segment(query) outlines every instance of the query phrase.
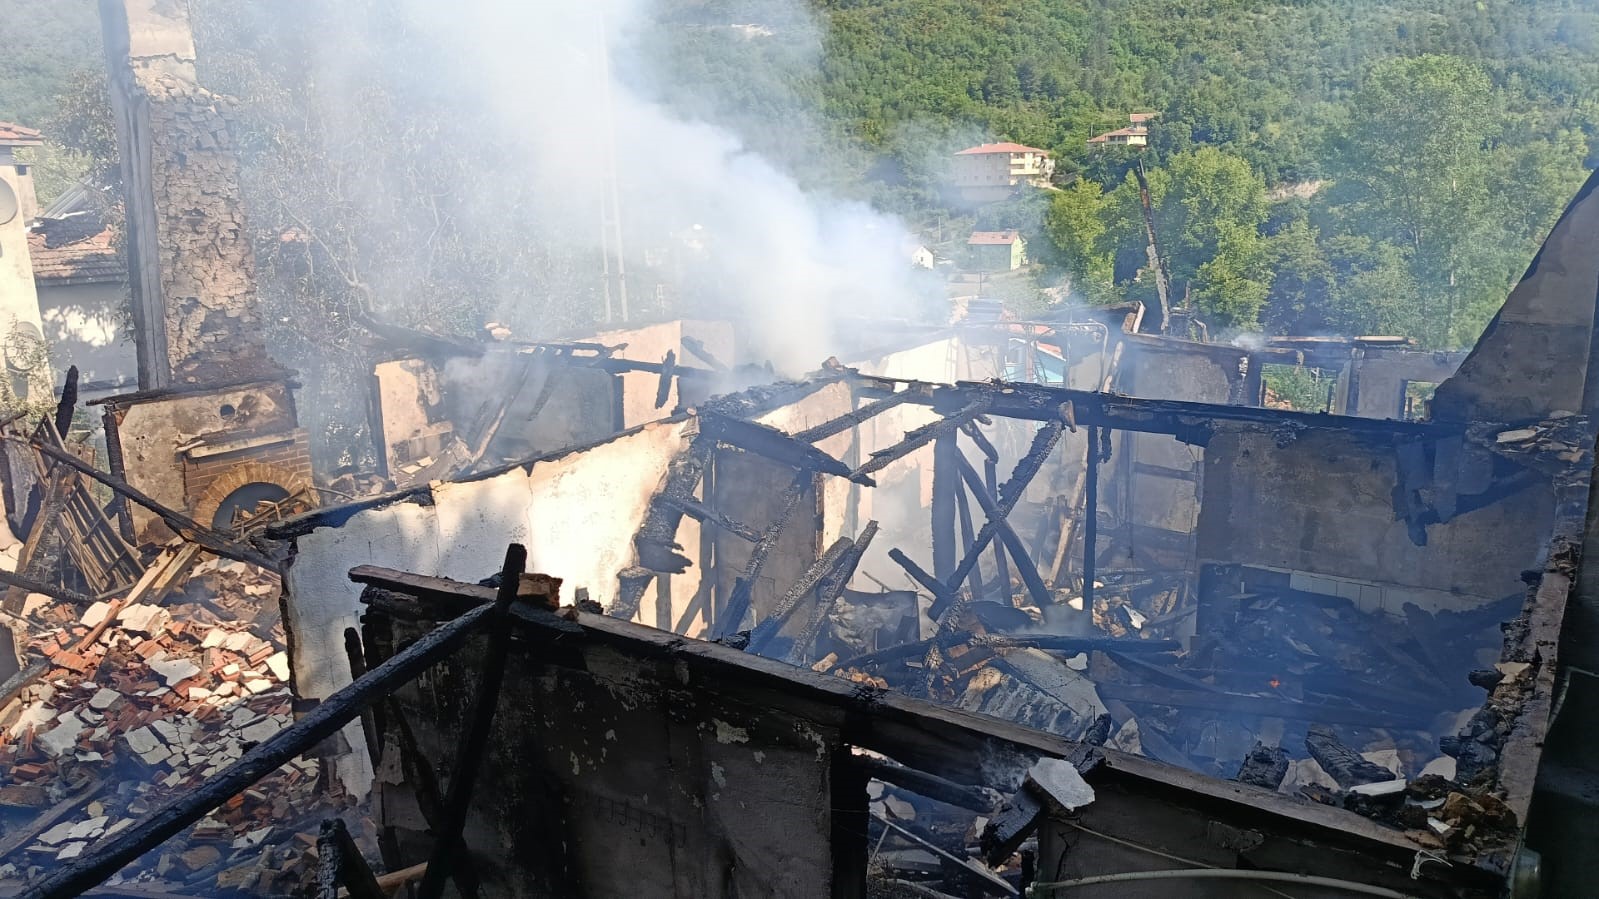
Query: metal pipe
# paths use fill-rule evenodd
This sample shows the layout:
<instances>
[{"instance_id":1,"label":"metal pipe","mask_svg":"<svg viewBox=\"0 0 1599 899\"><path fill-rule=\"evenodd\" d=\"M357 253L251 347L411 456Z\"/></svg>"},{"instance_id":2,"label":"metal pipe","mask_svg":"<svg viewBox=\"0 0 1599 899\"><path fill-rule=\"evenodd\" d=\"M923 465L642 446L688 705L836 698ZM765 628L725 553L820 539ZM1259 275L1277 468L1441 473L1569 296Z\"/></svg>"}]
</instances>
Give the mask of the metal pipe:
<instances>
[{"instance_id":1,"label":"metal pipe","mask_svg":"<svg viewBox=\"0 0 1599 899\"><path fill-rule=\"evenodd\" d=\"M1096 555L1099 447L1099 426L1088 425L1086 431L1088 447L1086 457L1086 490L1083 525L1084 543L1083 580L1083 600L1085 612L1091 613L1093 608Z\"/></svg>"},{"instance_id":2,"label":"metal pipe","mask_svg":"<svg viewBox=\"0 0 1599 899\"><path fill-rule=\"evenodd\" d=\"M1263 870L1216 869L1200 868L1196 869L1167 869L1093 876L1072 880L1032 884L1025 893L1029 897L1044 897L1060 891L1101 884L1117 884L1161 880L1231 880L1263 882L1327 888L1388 899L1414 899L1409 895L1385 888L1356 882L1332 878Z\"/></svg>"}]
</instances>

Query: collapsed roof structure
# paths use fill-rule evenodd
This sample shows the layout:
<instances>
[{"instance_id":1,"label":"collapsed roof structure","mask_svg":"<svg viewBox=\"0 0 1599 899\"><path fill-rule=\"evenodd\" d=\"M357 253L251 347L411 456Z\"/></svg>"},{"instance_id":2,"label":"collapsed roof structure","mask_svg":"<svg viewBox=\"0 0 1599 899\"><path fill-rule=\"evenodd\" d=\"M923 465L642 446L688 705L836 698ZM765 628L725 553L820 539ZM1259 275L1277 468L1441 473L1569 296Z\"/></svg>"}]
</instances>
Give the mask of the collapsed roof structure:
<instances>
[{"instance_id":1,"label":"collapsed roof structure","mask_svg":"<svg viewBox=\"0 0 1599 899\"><path fill-rule=\"evenodd\" d=\"M392 449L419 434L470 448L452 480L414 478L409 487L272 526L284 570L283 620L301 717L189 800L203 805L312 746L352 793L372 796L385 863L504 895L896 895L895 889L1010 895L1026 884L1066 883L1124 894L1210 895L1222 875L1288 878L1298 895L1332 895L1354 883L1380 895L1493 896L1537 880L1538 855L1523 845L1554 705L1566 607L1576 602L1593 456L1586 365L1549 365L1518 347L1591 331L1599 273L1579 237L1597 202L1585 189L1477 347L1463 360L1380 339L1237 347L1140 336L1136 306L1054 323L1003 322L906 333L804 379L709 395L739 356L735 331L674 322L629 345L664 362L629 361L610 343L495 345L468 364L500 389L473 392L472 425L444 439L451 352L381 363L374 398ZM1330 413L1268 409L1262 373L1276 363L1327 369ZM1429 419L1405 419L1415 383L1437 384ZM545 442L559 447L519 462L483 468L486 459ZM115 842L51 884L111 865ZM507 542L527 548L489 587ZM676 366L686 337L706 368ZM415 446L392 456L416 467Z\"/></svg>"},{"instance_id":2,"label":"collapsed roof structure","mask_svg":"<svg viewBox=\"0 0 1599 899\"><path fill-rule=\"evenodd\" d=\"M614 436L310 514L272 529L285 548L283 609L297 696L317 709L278 737L257 768L344 728L321 752L353 791L374 796L385 863L501 895L885 895L931 889L1003 896L1042 882L1147 895L1209 895L1226 876L1291 882L1298 894L1497 896L1538 881L1538 855L1523 844L1554 702L1564 610L1575 600L1593 454L1585 364L1549 365L1518 347L1593 330L1595 261L1576 247L1597 202L1584 190L1475 350L1462 361L1371 339L1238 348L1138 336L1136 308L1058 324L999 323L914 336L809 377L706 398L629 428L629 396L672 396L685 372L621 370L547 389ZM1263 367L1307 359L1337 370L1327 414L1261 408ZM513 385L594 367L567 350L522 346L502 368ZM1439 383L1428 420L1404 421L1408 382ZM531 413L486 412L494 431L536 423L546 406ZM520 545L494 586L477 586L509 542ZM736 347L696 344L707 359L737 358ZM602 340L579 357L613 358ZM488 405L519 403L520 386Z\"/></svg>"},{"instance_id":3,"label":"collapsed roof structure","mask_svg":"<svg viewBox=\"0 0 1599 899\"><path fill-rule=\"evenodd\" d=\"M1569 888L1592 830L1589 715L1595 572L1585 568L1599 366L1593 365L1599 290L1599 178L1585 186L1470 354L1425 353L1392 338L1270 340L1239 347L1140 334L1141 308L1074 310L1065 320L860 329L863 341L803 380L774 382L750 362L734 323L675 321L562 342L416 340L376 362L369 405L387 492L275 522L247 549L221 533L250 503L316 505L288 374L247 353L237 371L217 371L216 345L248 324L247 248L230 243L191 266L162 226L172 192L214 195L182 179L157 185L146 170L129 177L139 314L163 339L140 349L151 389L106 401L115 522L82 501L85 562L108 584L165 577L124 542L175 538L282 574L281 622L295 722L250 741L137 823L108 830L21 891L28 897L76 896L288 764L370 801L387 882L377 879L343 823L330 818L317 845L318 895L376 897L409 880L426 896L844 896L1076 894L1212 896L1246 889L1295 896L1530 896ZM127 28L132 69L121 76L125 136L159 157L219 131L210 97L191 83L183 29ZM235 633L239 690L250 715L285 718L273 642ZM1278 409L1265 375L1278 364L1322 373L1320 412ZM9 435L50 478L88 469L46 424L38 435ZM224 286L186 304L167 285L199 274ZM194 179L230 170L226 144L206 147ZM235 196L223 190L207 214L236 224Z\"/></svg>"}]
</instances>

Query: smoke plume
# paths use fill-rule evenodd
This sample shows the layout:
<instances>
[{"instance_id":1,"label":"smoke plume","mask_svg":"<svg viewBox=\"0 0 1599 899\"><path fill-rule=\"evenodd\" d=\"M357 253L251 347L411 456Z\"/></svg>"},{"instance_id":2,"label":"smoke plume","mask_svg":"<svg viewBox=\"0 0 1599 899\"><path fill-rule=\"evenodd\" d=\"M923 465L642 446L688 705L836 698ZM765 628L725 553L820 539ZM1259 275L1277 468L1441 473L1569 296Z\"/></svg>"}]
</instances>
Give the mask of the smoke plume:
<instances>
[{"instance_id":1,"label":"smoke plume","mask_svg":"<svg viewBox=\"0 0 1599 899\"><path fill-rule=\"evenodd\" d=\"M446 95L472 130L452 136L494 147L495 177L462 187L452 201L463 216L527 216L527 209L506 210L509 196L528 205L539 226L526 239L588 255L597 270L574 277L597 287L602 249L627 266L633 318L690 313L736 315L750 324L751 354L790 374L812 369L836 347L830 323L840 316L913 317L919 306L910 276L906 230L899 222L862 204L813 194L730 130L681 112L695 107L687 79L677 78L668 55L646 52L639 37L658 23L657 0L607 0L578 4L473 0L444 4L422 0L387 4L380 29L360 13L340 16L346 34L320 34L321 94L334 108L362 102L340 88L362 80L351 67L371 53L349 52L352 42L371 40L414 52L418 68L404 88ZM792 42L798 54L816 59L820 46L814 24L798 6L780 8L782 25L729 21L729 40ZM539 295L510 277L494 286L500 320L539 324L526 312L580 299ZM391 183L377 165L353 199L388 207ZM610 302L620 317L621 290L611 261ZM780 133L798 123L772 120L761 124ZM345 153L362 142L334 138ZM673 291L677 301L662 303L662 291Z\"/></svg>"}]
</instances>

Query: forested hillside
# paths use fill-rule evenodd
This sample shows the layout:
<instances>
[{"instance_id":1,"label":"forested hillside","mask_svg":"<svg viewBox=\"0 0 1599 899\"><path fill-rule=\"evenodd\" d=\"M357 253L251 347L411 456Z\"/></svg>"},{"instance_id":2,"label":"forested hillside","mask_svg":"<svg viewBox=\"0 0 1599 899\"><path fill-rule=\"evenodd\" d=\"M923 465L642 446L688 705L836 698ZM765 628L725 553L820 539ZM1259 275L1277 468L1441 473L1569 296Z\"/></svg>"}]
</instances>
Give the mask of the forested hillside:
<instances>
[{"instance_id":1,"label":"forested hillside","mask_svg":"<svg viewBox=\"0 0 1599 899\"><path fill-rule=\"evenodd\" d=\"M715 114L818 185L864 194L933 233L960 234L960 226L1020 227L1044 265L1043 284L1066 277L1082 299L1153 298L1151 279L1138 277L1145 243L1126 151L1090 151L1087 137L1125 125L1130 111L1159 112L1145 154L1174 289L1215 326L1299 332L1406 332L1433 346L1461 345L1475 338L1592 162L1599 97L1599 16L1593 4L1560 0L1414 0L1400 3L1243 0L1100 0L1096 2L1028 2L1024 0L832 0L823 3L817 68L805 68L803 30L756 40L710 29L666 32L667 50L701 77L686 99L697 112ZM972 212L949 208L937 190L948 153L982 139L1006 139L1049 149L1057 157L1060 192ZM748 3L680 3L678 17L710 23L758 13ZM776 114L800 124L776 132L758 126Z\"/></svg>"},{"instance_id":2,"label":"forested hillside","mask_svg":"<svg viewBox=\"0 0 1599 899\"><path fill-rule=\"evenodd\" d=\"M969 228L1020 228L1029 239L1038 286L1068 286L1076 301L1154 300L1131 166L1141 159L1155 196L1157 229L1175 293L1215 329L1413 334L1429 346L1459 346L1473 341L1594 159L1599 117L1599 7L1588 0L817 0L663 0L619 67L682 114L723 123L813 188L862 199L898 213L928 241L955 253ZM74 71L100 69L98 33L90 0L0 0L14 27L0 66L0 118L51 129L64 92L81 101L90 85L71 83ZM1054 188L976 210L952 204L940 188L951 152L982 140L1011 140L1049 149L1058 161ZM1086 138L1123 125L1134 111L1157 112L1148 151L1090 151ZM226 72L243 77L266 68L263 36L238 47L208 47ZM63 155L40 172L61 181L84 167ZM222 87L242 95L289 96L230 81ZM282 15L272 27L292 30L296 18Z\"/></svg>"}]
</instances>

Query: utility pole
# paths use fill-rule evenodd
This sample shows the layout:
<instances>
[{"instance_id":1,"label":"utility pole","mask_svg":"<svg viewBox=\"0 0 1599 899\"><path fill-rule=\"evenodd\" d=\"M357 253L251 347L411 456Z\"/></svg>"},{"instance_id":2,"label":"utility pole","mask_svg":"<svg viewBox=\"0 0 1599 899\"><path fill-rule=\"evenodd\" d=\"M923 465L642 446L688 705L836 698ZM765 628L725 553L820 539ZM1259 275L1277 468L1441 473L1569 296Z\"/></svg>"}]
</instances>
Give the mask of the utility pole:
<instances>
[{"instance_id":1,"label":"utility pole","mask_svg":"<svg viewBox=\"0 0 1599 899\"><path fill-rule=\"evenodd\" d=\"M623 238L622 214L617 174L616 136L607 37L603 11L596 11L596 23L599 58L599 82L602 95L603 145L604 167L601 189L601 246L606 258L603 265L607 322L612 320L611 253L615 254L614 263L617 298L621 322L629 321L629 310Z\"/></svg>"}]
</instances>

